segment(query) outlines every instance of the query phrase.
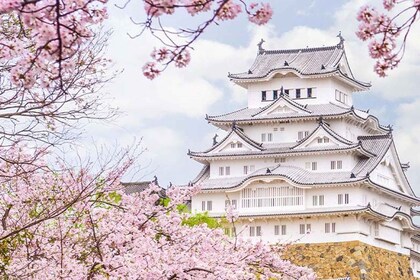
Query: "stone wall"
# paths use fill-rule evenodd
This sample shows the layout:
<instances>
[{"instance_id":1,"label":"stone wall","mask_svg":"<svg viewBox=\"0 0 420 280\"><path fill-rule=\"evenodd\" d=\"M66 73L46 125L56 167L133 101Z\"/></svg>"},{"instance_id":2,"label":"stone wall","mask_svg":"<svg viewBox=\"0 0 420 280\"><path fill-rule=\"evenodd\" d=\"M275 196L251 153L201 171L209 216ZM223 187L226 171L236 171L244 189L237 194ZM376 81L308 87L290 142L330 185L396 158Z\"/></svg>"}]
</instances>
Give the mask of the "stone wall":
<instances>
[{"instance_id":1,"label":"stone wall","mask_svg":"<svg viewBox=\"0 0 420 280\"><path fill-rule=\"evenodd\" d=\"M361 272L365 270L367 274L365 279L374 280L384 280L391 279L393 280L402 279L406 280L417 279L412 276L409 257L404 255L362 243L358 241L346 242L314 244L295 244L290 246L283 256L298 265L307 266L313 269L317 274L319 279L330 279L332 278L345 277L348 272L352 280L361 279Z\"/></svg>"}]
</instances>

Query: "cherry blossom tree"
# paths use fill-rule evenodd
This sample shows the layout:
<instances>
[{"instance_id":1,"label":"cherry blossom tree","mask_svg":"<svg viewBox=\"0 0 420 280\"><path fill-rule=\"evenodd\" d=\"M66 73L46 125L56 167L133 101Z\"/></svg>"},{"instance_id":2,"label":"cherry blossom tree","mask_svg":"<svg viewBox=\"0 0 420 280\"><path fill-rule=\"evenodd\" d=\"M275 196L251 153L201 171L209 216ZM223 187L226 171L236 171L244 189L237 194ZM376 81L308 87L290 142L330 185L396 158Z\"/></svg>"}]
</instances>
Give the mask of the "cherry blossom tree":
<instances>
[{"instance_id":1,"label":"cherry blossom tree","mask_svg":"<svg viewBox=\"0 0 420 280\"><path fill-rule=\"evenodd\" d=\"M398 66L404 55L408 36L413 26L417 22L420 12L420 1L416 0L405 1L389 0L383 0L383 9L377 8L370 6L363 6L359 11L357 18L360 23L358 30L356 34L362 41L369 41L369 50L370 56L376 60L374 71L381 77L386 76L387 71L391 70Z\"/></svg>"},{"instance_id":2,"label":"cherry blossom tree","mask_svg":"<svg viewBox=\"0 0 420 280\"><path fill-rule=\"evenodd\" d=\"M299 267L281 259L282 247L225 236L221 228L210 228L205 224L191 225L190 213L179 212L177 206L196 192L196 188L172 188L167 191L169 204L161 203L157 194L161 190L154 185L140 194L126 195L120 182L121 177L136 159L135 149L119 150L108 157L73 166L53 154L55 146L69 140L69 130L79 119L95 117L102 111L99 89L109 80L106 74L108 62L102 55L107 35L100 32L100 26L106 17L105 0L5 0L0 2L0 56L1 84L0 133L3 142L0 148L0 276L7 279L257 279L316 279L311 270ZM216 5L214 18L222 21L232 19L244 8L254 23L263 23L272 15L268 5L250 4L249 9L232 1L186 2L168 2L187 9L192 15ZM178 67L185 67L189 60L188 48L195 38L182 45L167 46L169 53L160 50L153 53L165 66L172 62ZM150 19L158 19L161 14L170 14L172 8L163 3L144 1ZM104 118L109 117L109 111L105 110ZM200 27L198 35L206 28Z\"/></svg>"},{"instance_id":3,"label":"cherry blossom tree","mask_svg":"<svg viewBox=\"0 0 420 280\"><path fill-rule=\"evenodd\" d=\"M7 194L11 206L3 222L4 227L0 232L0 273L8 279L202 279L315 279L314 273L305 268L294 266L289 262L281 259L282 246L269 246L262 242L253 243L245 240L226 236L221 228L211 229L205 224L193 226L183 225L183 221L191 214L177 212L176 207L196 191L196 188L189 189L173 188L166 191L171 201L166 205L158 203L160 189L154 185L144 192L133 195L127 195L120 191L117 179L124 168L120 168L118 172L91 178L87 172L80 172L71 176L40 176L32 179L32 183L17 180L7 186L15 191ZM43 200L39 200L38 191L43 193ZM52 211L45 220L45 211ZM29 226L21 227L29 221L33 221ZM64 207L70 202L72 207Z\"/></svg>"}]
</instances>

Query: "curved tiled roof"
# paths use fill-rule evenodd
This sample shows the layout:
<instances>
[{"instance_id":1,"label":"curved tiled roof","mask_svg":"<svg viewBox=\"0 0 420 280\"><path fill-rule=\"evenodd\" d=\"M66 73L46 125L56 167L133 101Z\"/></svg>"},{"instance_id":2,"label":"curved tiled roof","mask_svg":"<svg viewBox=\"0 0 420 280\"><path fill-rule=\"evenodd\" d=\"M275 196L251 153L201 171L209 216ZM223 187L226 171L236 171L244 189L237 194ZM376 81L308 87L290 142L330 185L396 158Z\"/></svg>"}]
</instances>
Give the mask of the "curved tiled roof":
<instances>
[{"instance_id":1,"label":"curved tiled roof","mask_svg":"<svg viewBox=\"0 0 420 280\"><path fill-rule=\"evenodd\" d=\"M253 147L259 150L263 150L262 145L262 144L257 142L253 140L243 133L243 131L235 125L236 126L232 126L231 131L220 141L204 152L205 153L211 152L220 146L233 134L235 134L245 142L252 146ZM194 153L189 150L187 155L194 154Z\"/></svg>"},{"instance_id":2,"label":"curved tiled roof","mask_svg":"<svg viewBox=\"0 0 420 280\"><path fill-rule=\"evenodd\" d=\"M280 94L280 97L273 102L267 106L263 107L261 110L251 116L254 117L267 111L271 108L278 104L279 102L284 101L289 104L293 107L301 111L303 111L307 113L311 113L312 112L305 107L307 106L304 106L294 101L285 95L284 95L282 91Z\"/></svg>"},{"instance_id":3,"label":"curved tiled roof","mask_svg":"<svg viewBox=\"0 0 420 280\"><path fill-rule=\"evenodd\" d=\"M248 175L239 177L233 177L209 178L209 171L196 181L201 186L203 190L220 189L227 189L236 188L248 180L258 177L281 177L299 185L310 185L347 183L356 182L367 179L370 172L372 172L380 162L390 147L392 141L392 137L389 133L385 135L371 136L365 136L359 137L360 142L358 144L373 155L368 158L361 158L359 162L351 171L333 172L314 172L303 169L299 167L281 164L270 168L269 174L266 168L260 169Z\"/></svg>"},{"instance_id":4,"label":"curved tiled roof","mask_svg":"<svg viewBox=\"0 0 420 280\"><path fill-rule=\"evenodd\" d=\"M307 76L311 75L334 74L340 75L344 78L356 83L363 88L369 87L370 84L356 80L350 69L349 73L343 73L340 68L340 63L344 58L344 63L348 64L343 46L339 44L334 46L324 47L298 49L280 50L264 50L259 53L249 71L236 74L229 74L229 78L240 81L247 80L254 80L268 77L271 74L276 71L281 70L293 71L300 75Z\"/></svg>"},{"instance_id":5,"label":"curved tiled roof","mask_svg":"<svg viewBox=\"0 0 420 280\"><path fill-rule=\"evenodd\" d=\"M257 144L262 147L257 151L249 151L245 150L241 151L232 151L212 153L210 152L214 150L213 146L211 149L201 152L188 151L188 155L193 158L198 159L205 159L231 157L243 157L252 156L261 157L273 155L279 156L293 154L293 155L322 152L324 153L333 152L346 152L357 151L367 157L375 156L375 154L363 147L360 142L354 143L335 133L325 122L321 120L318 127L312 131L309 135L296 143L270 144ZM328 134L333 138L346 146L327 145L323 145L319 147L299 147L320 129L324 130ZM225 141L226 137L221 142Z\"/></svg>"},{"instance_id":6,"label":"curved tiled roof","mask_svg":"<svg viewBox=\"0 0 420 280\"><path fill-rule=\"evenodd\" d=\"M356 144L352 142L341 136L335 132L330 128L328 124L321 120L320 119L319 125L316 129L312 131L309 135L302 139L298 141L298 143L294 146L292 147L293 149L298 147L303 143L313 136L317 131L322 130L324 131L333 138L339 142L346 145L352 145Z\"/></svg>"},{"instance_id":7,"label":"curved tiled roof","mask_svg":"<svg viewBox=\"0 0 420 280\"><path fill-rule=\"evenodd\" d=\"M294 112L268 115L259 114L273 105L277 101L275 101L261 108L244 108L228 113L212 116L206 115L206 120L211 123L216 124L223 124L230 125L234 122L239 124L252 122L279 121L297 120L304 119L316 119L320 117L327 119L333 117L348 116L352 116L361 121L374 120L378 128L384 132L390 131L391 128L380 125L378 119L374 116L366 112L350 107L339 106L339 105L333 103L309 105L305 106L299 105L307 110L303 113L298 113ZM292 100L289 101L296 103Z\"/></svg>"}]
</instances>

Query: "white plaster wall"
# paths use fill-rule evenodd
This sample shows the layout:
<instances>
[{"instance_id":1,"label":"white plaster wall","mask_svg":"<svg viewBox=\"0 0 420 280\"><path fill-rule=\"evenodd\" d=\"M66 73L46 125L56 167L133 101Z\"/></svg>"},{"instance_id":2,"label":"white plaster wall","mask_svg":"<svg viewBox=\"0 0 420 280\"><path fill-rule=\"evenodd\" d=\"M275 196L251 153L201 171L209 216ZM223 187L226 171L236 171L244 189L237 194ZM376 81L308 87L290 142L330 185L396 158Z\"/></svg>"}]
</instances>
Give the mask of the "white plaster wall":
<instances>
[{"instance_id":1,"label":"white plaster wall","mask_svg":"<svg viewBox=\"0 0 420 280\"><path fill-rule=\"evenodd\" d=\"M202 210L202 201L212 201L212 210L210 211L205 211L211 216L213 216L226 213L225 212L225 200L227 200L227 196L224 192L220 192L218 193L200 193L192 197L191 208L192 213L204 212ZM229 194L229 199L239 199L233 195Z\"/></svg>"},{"instance_id":2,"label":"white plaster wall","mask_svg":"<svg viewBox=\"0 0 420 280\"><path fill-rule=\"evenodd\" d=\"M290 74L286 76L277 76L268 81L252 83L248 85L248 108L254 108L263 107L269 104L268 100L272 100L272 90L279 90L283 86L284 89L291 89L290 96L293 100L295 97L295 93L294 89L299 88L303 89L301 93L304 98L306 95L306 88L313 88L313 94L316 98L307 98L295 99L295 101L303 105L308 104L322 104L332 102L343 105L350 106L352 105L352 95L350 87L332 77L315 79L311 78L300 78ZM335 90L337 89L348 94L348 101L346 105L335 100ZM267 101L261 101L261 91L267 91Z\"/></svg>"},{"instance_id":3,"label":"white plaster wall","mask_svg":"<svg viewBox=\"0 0 420 280\"><path fill-rule=\"evenodd\" d=\"M297 156L289 155L281 156L287 160L281 165L294 166L304 169L306 168L306 162L317 162L317 170L309 170L307 171L316 173L323 172L330 172L334 173L336 172L351 171L355 165L357 160L352 154L337 153L325 155L321 154L317 155L307 155ZM275 163L275 156L270 158L254 159L243 159L221 160L215 160L210 162L210 179L221 178L244 177L244 166L254 165L256 170L276 166L280 163ZM342 160L342 169L338 170L331 170L331 161L335 161ZM226 167L230 166L230 175L219 176L219 167Z\"/></svg>"},{"instance_id":4,"label":"white plaster wall","mask_svg":"<svg viewBox=\"0 0 420 280\"><path fill-rule=\"evenodd\" d=\"M261 143L261 133L273 133L273 142L264 142L273 144L276 143L288 143L297 142L298 138L298 131L309 131L309 134L318 127L318 123L315 121L307 122L302 122L280 123L260 124L251 126L247 126L243 127L245 134L250 138L257 142ZM284 127L284 132L279 130ZM278 129L278 131L274 131L274 127Z\"/></svg>"},{"instance_id":5,"label":"white plaster wall","mask_svg":"<svg viewBox=\"0 0 420 280\"><path fill-rule=\"evenodd\" d=\"M257 241L262 240L271 243L283 242L302 243L344 242L357 240L371 245L376 246L407 255L409 254L409 250L400 246L400 244L394 244L372 237L369 231L370 224L363 219L359 219L355 216L339 217L327 216L322 217L300 218L277 218L263 219L241 220L236 223L238 231L242 237ZM261 226L262 236L249 237L249 226ZM274 225L286 225L287 235L281 235L281 226L280 229L280 235L274 235ZM325 233L325 223L332 223L336 223L336 233ZM311 224L311 233L300 234L300 224Z\"/></svg>"}]
</instances>

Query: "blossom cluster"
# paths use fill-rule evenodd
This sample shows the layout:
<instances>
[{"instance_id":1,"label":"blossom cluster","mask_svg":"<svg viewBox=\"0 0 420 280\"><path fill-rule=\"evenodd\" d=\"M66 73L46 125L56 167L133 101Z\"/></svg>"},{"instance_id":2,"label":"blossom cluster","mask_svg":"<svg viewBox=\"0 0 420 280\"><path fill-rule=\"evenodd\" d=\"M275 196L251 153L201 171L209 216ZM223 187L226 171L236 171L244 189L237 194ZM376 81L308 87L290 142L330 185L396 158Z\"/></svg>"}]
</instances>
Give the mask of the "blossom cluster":
<instances>
[{"instance_id":1,"label":"blossom cluster","mask_svg":"<svg viewBox=\"0 0 420 280\"><path fill-rule=\"evenodd\" d=\"M145 26L150 28L150 25L153 19L165 15L171 15L178 9L185 8L188 13L192 16L202 13L210 13L210 20L205 21L195 30L190 28L186 31L181 29L177 34L191 39L179 44L175 43L176 40L169 39L169 43L165 43L166 46L152 52L153 61L146 63L142 68L144 76L150 79L156 78L169 64L174 63L175 67L181 68L187 66L190 61L190 46L203 32L209 25L218 21L225 21L232 20L245 11L248 16L249 21L255 24L260 25L266 24L271 18L273 13L271 6L267 3L258 3L252 2L248 5L245 1L233 0L144 0L144 8L149 18ZM171 36L161 26L164 36ZM156 32L152 32L156 36Z\"/></svg>"},{"instance_id":2,"label":"blossom cluster","mask_svg":"<svg viewBox=\"0 0 420 280\"><path fill-rule=\"evenodd\" d=\"M188 226L182 222L192 214L177 211L178 206L200 190L197 186L185 188L173 187L165 191L169 199L167 203L163 203L161 198L164 190L152 183L146 191L129 195L125 193L119 182L122 175L132 161L128 160L106 172L95 174L90 168L66 169L59 173L39 170L34 170L29 176L12 176L13 180L2 181L0 185L0 215L4 218L0 230L0 241L2 248L0 274L11 279L158 279L279 279L283 275L289 275L294 279L315 279L315 274L309 269L296 266L287 261L281 259L282 246L270 246L262 242L253 242L243 239L233 240L225 234L221 228L212 229L203 224ZM12 175L16 172L12 165L2 163L0 170Z\"/></svg>"},{"instance_id":3,"label":"blossom cluster","mask_svg":"<svg viewBox=\"0 0 420 280\"><path fill-rule=\"evenodd\" d=\"M143 75L149 79L154 79L160 74L162 70L158 69L157 62L163 65L167 65L172 62L174 63L176 67L181 68L186 67L189 63L191 58L188 49L182 48L174 48L172 51L168 48L164 47L156 50L156 48L152 51L151 56L154 62L147 62L143 67Z\"/></svg>"},{"instance_id":4,"label":"blossom cluster","mask_svg":"<svg viewBox=\"0 0 420 280\"><path fill-rule=\"evenodd\" d=\"M407 36L411 26L414 22L416 17L420 10L419 8L420 4L416 4L416 1L414 0L412 6L398 13L393 17L387 14L396 9L397 0L383 0L383 7L386 12L381 12L373 7L369 6L362 6L357 15L357 19L360 23L356 34L362 41L369 41L368 47L370 56L376 60L374 70L378 75L382 77L386 76L387 71L397 67L403 55ZM407 13L411 10L414 10L414 14L408 20L405 18L402 24L397 24L398 19L403 17L403 14ZM405 31L405 35L401 43L401 47L397 47L397 43L400 36Z\"/></svg>"},{"instance_id":5,"label":"blossom cluster","mask_svg":"<svg viewBox=\"0 0 420 280\"><path fill-rule=\"evenodd\" d=\"M105 5L106 0L88 0L66 1L44 0L40 1L6 0L0 2L0 24L2 28L0 35L0 61L8 63L11 67L8 78L17 86L21 86L28 89L33 87L52 88L64 80L69 79L76 68L77 57L83 47L94 35L97 26L107 18L107 13Z\"/></svg>"}]
</instances>

